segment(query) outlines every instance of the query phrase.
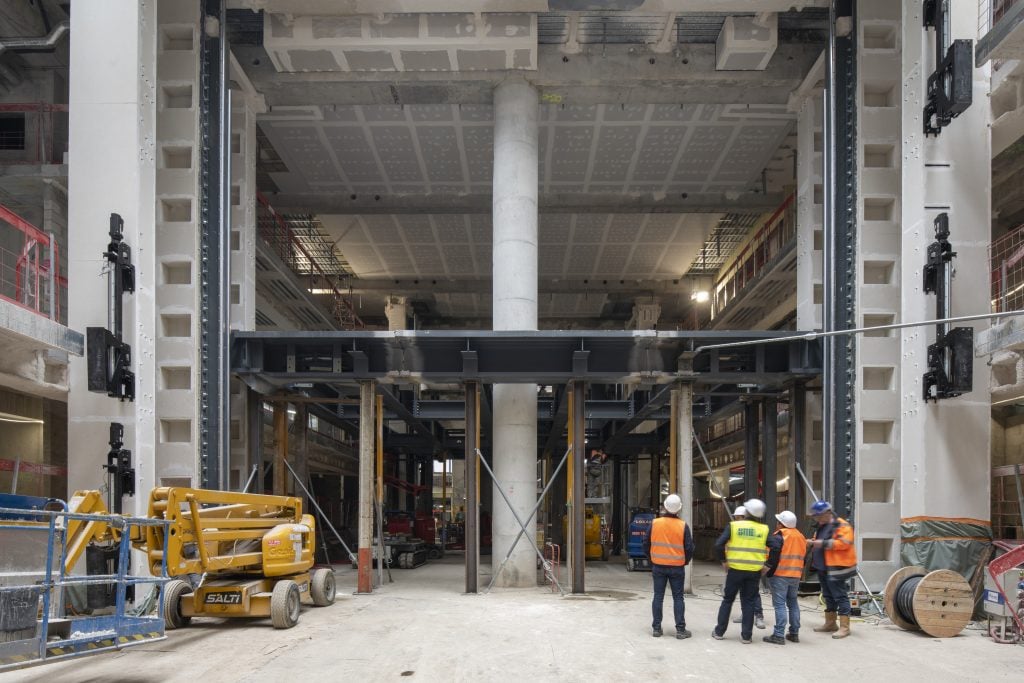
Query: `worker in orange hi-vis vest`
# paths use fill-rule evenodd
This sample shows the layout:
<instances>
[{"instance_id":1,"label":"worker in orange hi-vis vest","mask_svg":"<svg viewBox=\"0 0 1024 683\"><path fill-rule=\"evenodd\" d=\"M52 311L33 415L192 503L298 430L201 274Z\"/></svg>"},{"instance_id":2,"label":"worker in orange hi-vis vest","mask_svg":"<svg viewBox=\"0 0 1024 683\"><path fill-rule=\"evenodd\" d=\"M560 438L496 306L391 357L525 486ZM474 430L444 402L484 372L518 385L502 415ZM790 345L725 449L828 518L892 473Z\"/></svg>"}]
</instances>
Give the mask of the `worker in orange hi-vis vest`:
<instances>
[{"instance_id":1,"label":"worker in orange hi-vis vest","mask_svg":"<svg viewBox=\"0 0 1024 683\"><path fill-rule=\"evenodd\" d=\"M654 520L644 545L651 563L654 591L652 606L652 636L662 637L662 611L666 582L671 586L677 639L689 638L692 634L686 629L684 597L685 566L691 561L695 548L690 528L678 515L683 506L679 495L669 494L663 504L666 514Z\"/></svg>"},{"instance_id":2,"label":"worker in orange hi-vis vest","mask_svg":"<svg viewBox=\"0 0 1024 683\"><path fill-rule=\"evenodd\" d=\"M775 624L773 634L763 637L764 642L782 645L788 640L795 643L799 641L800 613L797 595L800 580L803 574L808 539L797 529L797 516L791 511L787 510L775 515L778 524L775 531L768 541L768 559L762 571L768 579L772 594L772 600L775 613ZM788 621L789 633L785 633Z\"/></svg>"}]
</instances>

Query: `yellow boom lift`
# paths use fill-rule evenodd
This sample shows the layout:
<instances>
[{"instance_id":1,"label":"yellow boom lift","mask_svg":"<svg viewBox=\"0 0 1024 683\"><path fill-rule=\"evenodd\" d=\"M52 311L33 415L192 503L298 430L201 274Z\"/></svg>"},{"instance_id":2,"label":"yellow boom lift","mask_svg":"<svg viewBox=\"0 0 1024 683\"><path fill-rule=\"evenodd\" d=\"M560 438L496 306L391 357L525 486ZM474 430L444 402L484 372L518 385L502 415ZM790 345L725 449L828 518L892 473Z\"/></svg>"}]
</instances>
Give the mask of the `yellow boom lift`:
<instances>
[{"instance_id":1,"label":"yellow boom lift","mask_svg":"<svg viewBox=\"0 0 1024 683\"><path fill-rule=\"evenodd\" d=\"M169 521L168 527L146 526L143 537L131 539L133 547L146 553L149 570L155 576L162 575L165 546L168 576L190 578L170 581L164 588L164 618L167 629L185 627L195 616L238 617L270 617L274 628L290 628L298 622L301 603L325 606L334 603L336 589L333 571L326 568L314 569L315 525L312 515L303 514L301 498L290 497L162 486L151 491L148 517ZM104 524L89 522L69 530L66 567L72 568L89 542L116 540L120 532ZM94 491L78 491L73 496L68 507L75 512L105 512L101 496Z\"/></svg>"}]
</instances>

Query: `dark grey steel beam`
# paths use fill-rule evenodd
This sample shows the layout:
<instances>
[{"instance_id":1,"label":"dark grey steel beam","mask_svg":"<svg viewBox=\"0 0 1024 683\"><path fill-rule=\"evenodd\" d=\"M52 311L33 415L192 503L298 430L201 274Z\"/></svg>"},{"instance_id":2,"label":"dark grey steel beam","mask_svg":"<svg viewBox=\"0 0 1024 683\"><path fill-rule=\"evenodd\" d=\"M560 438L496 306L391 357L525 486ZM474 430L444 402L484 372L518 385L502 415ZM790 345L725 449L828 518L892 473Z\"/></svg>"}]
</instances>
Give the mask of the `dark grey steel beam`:
<instances>
[{"instance_id":1,"label":"dark grey steel beam","mask_svg":"<svg viewBox=\"0 0 1024 683\"><path fill-rule=\"evenodd\" d=\"M605 449L614 451L617 444L622 438L632 432L639 424L648 419L657 411L665 406L671 398L671 385L665 385L659 389L657 393L631 418L621 425L605 442Z\"/></svg>"},{"instance_id":2,"label":"dark grey steel beam","mask_svg":"<svg viewBox=\"0 0 1024 683\"><path fill-rule=\"evenodd\" d=\"M542 213L608 213L619 214L642 213L771 213L788 197L785 193L755 193L751 191L732 199L722 193L686 194L643 193L626 195L606 192L570 194L555 192L541 192L538 197L538 210ZM331 189L315 193L271 193L269 199L277 211L322 214L402 214L425 213L452 214L489 214L492 209L492 195L488 192L470 194L433 192L429 195L391 194L376 192L355 195Z\"/></svg>"},{"instance_id":3,"label":"dark grey steel beam","mask_svg":"<svg viewBox=\"0 0 1024 683\"><path fill-rule=\"evenodd\" d=\"M417 433L431 440L440 452L445 450L445 446L438 438L434 431L410 412L400 400L384 387L379 387L378 392L383 398L384 405L394 413L398 418L402 420Z\"/></svg>"}]
</instances>

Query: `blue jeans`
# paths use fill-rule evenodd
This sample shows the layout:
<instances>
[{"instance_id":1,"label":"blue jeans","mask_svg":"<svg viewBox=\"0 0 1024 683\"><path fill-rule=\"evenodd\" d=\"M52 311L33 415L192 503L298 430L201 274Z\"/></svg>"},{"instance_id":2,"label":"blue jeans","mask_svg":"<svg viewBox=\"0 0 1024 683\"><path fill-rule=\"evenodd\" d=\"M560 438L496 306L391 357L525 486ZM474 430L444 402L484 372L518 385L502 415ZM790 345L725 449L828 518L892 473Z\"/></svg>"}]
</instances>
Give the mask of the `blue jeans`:
<instances>
[{"instance_id":1,"label":"blue jeans","mask_svg":"<svg viewBox=\"0 0 1024 683\"><path fill-rule=\"evenodd\" d=\"M652 563L651 567L654 590L652 605L652 628L661 628L663 613L663 603L666 587L666 583L670 584L673 601L673 608L676 630L685 630L684 582L685 576L685 566L660 565Z\"/></svg>"},{"instance_id":2,"label":"blue jeans","mask_svg":"<svg viewBox=\"0 0 1024 683\"><path fill-rule=\"evenodd\" d=\"M789 617L788 621L790 628L789 633L798 634L800 627L800 612L797 597L799 578L793 577L777 577L773 576L768 578L771 589L773 606L775 613L775 623L773 635L780 637L784 636L787 623L787 612Z\"/></svg>"},{"instance_id":3,"label":"blue jeans","mask_svg":"<svg viewBox=\"0 0 1024 683\"><path fill-rule=\"evenodd\" d=\"M723 593L723 598L719 609L716 633L721 636L725 634L729 621L732 606L738 593L740 597L742 615L741 628L741 639L750 640L752 635L756 598L758 594L761 571L743 571L730 568L727 573Z\"/></svg>"},{"instance_id":4,"label":"blue jeans","mask_svg":"<svg viewBox=\"0 0 1024 683\"><path fill-rule=\"evenodd\" d=\"M848 579L834 579L829 577L827 572L818 570L818 577L827 612L837 612L842 616L849 616L851 613L851 607L848 592Z\"/></svg>"}]
</instances>

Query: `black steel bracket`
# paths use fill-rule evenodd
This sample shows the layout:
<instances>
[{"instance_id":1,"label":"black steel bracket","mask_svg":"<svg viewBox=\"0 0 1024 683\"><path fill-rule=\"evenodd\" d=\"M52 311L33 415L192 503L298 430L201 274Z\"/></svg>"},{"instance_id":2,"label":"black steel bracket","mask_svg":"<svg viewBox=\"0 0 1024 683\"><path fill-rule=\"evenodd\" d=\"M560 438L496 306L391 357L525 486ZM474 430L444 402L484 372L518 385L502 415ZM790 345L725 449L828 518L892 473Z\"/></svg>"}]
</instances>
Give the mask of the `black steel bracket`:
<instances>
[{"instance_id":1,"label":"black steel bracket","mask_svg":"<svg viewBox=\"0 0 1024 683\"><path fill-rule=\"evenodd\" d=\"M973 382L973 327L960 327L950 330L947 323L937 323L936 328L936 341L927 349L928 370L923 377L923 391L925 401L952 398L972 390ZM935 218L934 224L936 241L928 246L926 264L923 271L923 289L926 294L936 293L936 319L950 318L950 292L953 274L952 261L957 255L948 239L950 235L948 214L942 213Z\"/></svg>"},{"instance_id":2,"label":"black steel bracket","mask_svg":"<svg viewBox=\"0 0 1024 683\"><path fill-rule=\"evenodd\" d=\"M135 396L135 376L131 369L131 346L123 341L123 295L135 291L135 269L132 263L131 248L123 240L123 220L119 214L111 213L109 231L110 241L103 256L109 264L108 279L112 330L101 327L87 327L87 349L88 391L103 393L120 400L134 401Z\"/></svg>"},{"instance_id":3,"label":"black steel bracket","mask_svg":"<svg viewBox=\"0 0 1024 683\"><path fill-rule=\"evenodd\" d=\"M103 467L111 481L110 489L112 498L111 502L112 512L119 514L122 512L122 496L135 496L135 471L131 464L131 451L123 448L124 429L122 423L110 423L109 434L109 444L110 448L107 455L107 462Z\"/></svg>"},{"instance_id":4,"label":"black steel bracket","mask_svg":"<svg viewBox=\"0 0 1024 683\"><path fill-rule=\"evenodd\" d=\"M973 53L973 40L951 40L949 9L950 0L924 0L924 28L934 28L936 32L935 43L935 71L928 77L926 100L924 111L924 131L926 135L938 135L945 126L962 113L972 104Z\"/></svg>"}]
</instances>

